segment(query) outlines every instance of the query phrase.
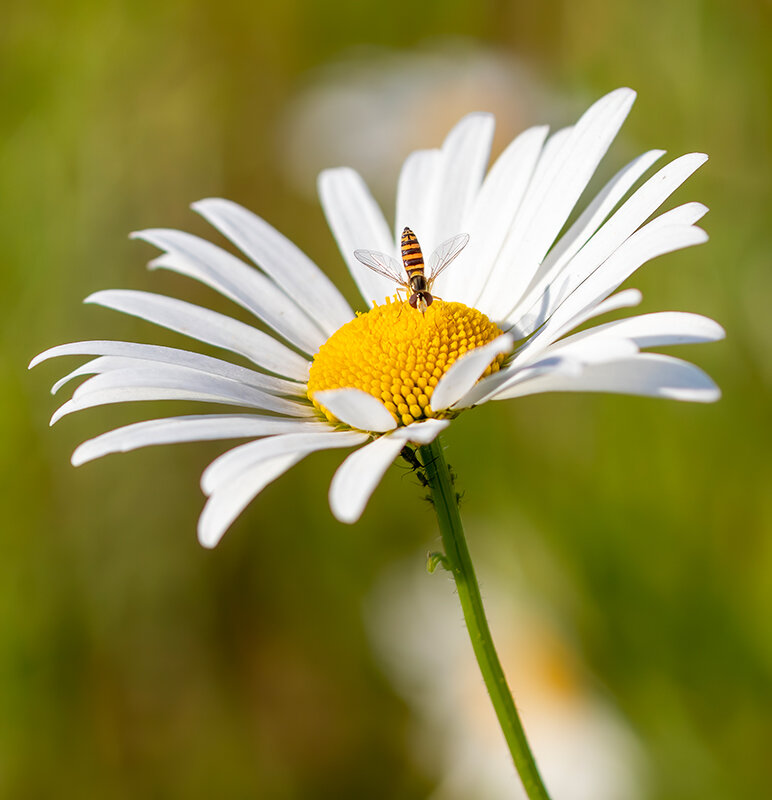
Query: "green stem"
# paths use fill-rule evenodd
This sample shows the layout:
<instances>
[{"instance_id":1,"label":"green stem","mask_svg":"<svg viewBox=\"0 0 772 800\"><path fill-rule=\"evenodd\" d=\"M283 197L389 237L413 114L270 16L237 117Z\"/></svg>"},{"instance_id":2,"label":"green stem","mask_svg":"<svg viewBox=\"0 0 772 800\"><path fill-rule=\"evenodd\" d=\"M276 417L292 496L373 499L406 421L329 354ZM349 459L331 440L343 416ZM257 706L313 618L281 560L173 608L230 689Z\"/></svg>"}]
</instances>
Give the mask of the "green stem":
<instances>
[{"instance_id":1,"label":"green stem","mask_svg":"<svg viewBox=\"0 0 772 800\"><path fill-rule=\"evenodd\" d=\"M509 749L529 800L550 800L548 796L529 746L494 646L486 618L479 588L464 535L455 488L438 438L432 444L420 447L424 471L430 487L445 551L446 566L453 576L476 658Z\"/></svg>"}]
</instances>

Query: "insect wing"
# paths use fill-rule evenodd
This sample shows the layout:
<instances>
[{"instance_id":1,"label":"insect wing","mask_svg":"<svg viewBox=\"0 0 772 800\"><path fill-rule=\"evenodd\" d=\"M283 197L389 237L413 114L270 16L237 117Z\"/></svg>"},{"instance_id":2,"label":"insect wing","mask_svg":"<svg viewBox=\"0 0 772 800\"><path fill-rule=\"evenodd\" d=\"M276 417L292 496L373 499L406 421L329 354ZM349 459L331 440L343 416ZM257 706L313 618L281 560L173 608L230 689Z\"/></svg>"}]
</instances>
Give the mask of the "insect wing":
<instances>
[{"instance_id":1,"label":"insect wing","mask_svg":"<svg viewBox=\"0 0 772 800\"><path fill-rule=\"evenodd\" d=\"M440 273L450 265L466 246L470 238L468 234L462 233L450 238L439 245L435 250L429 260L429 276L428 281L430 285L438 277Z\"/></svg>"},{"instance_id":2,"label":"insect wing","mask_svg":"<svg viewBox=\"0 0 772 800\"><path fill-rule=\"evenodd\" d=\"M393 257L381 252L362 249L356 249L354 255L358 261L373 271L382 276L392 280L403 286L407 285L402 273L402 265Z\"/></svg>"}]
</instances>

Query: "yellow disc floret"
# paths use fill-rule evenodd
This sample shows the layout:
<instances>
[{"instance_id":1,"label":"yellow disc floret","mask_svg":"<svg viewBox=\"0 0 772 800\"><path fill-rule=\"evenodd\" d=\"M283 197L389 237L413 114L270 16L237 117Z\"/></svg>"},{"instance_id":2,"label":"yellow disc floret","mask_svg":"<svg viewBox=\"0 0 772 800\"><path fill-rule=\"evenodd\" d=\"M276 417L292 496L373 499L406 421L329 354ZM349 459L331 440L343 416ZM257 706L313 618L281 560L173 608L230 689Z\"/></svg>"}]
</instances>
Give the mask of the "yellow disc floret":
<instances>
[{"instance_id":1,"label":"yellow disc floret","mask_svg":"<svg viewBox=\"0 0 772 800\"><path fill-rule=\"evenodd\" d=\"M457 302L445 302L436 298L423 315L403 301L387 302L359 315L336 331L319 350L310 369L308 396L332 423L337 419L313 399L317 391L342 388L356 388L364 391L383 402L398 424L407 425L420 419L438 416L431 408L432 393L439 380L455 361L465 353L496 338L503 332L481 312ZM497 372L505 356L499 355L486 369L482 376Z\"/></svg>"}]
</instances>

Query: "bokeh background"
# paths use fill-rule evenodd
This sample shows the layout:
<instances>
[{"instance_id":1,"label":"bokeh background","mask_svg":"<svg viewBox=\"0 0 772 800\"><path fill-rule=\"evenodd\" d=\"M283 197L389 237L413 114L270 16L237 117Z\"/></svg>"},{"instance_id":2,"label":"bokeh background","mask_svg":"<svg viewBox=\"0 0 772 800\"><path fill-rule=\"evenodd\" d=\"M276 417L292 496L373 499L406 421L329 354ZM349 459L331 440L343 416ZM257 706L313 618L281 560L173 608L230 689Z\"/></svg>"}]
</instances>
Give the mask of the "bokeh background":
<instances>
[{"instance_id":1,"label":"bokeh background","mask_svg":"<svg viewBox=\"0 0 772 800\"><path fill-rule=\"evenodd\" d=\"M182 278L145 271L152 249L125 236L131 230L163 225L213 235L186 206L202 196L224 195L260 213L308 252L361 308L313 194L317 169L346 163L359 167L390 215L399 161L415 146L437 146L452 122L478 107L498 113L497 150L527 124L569 124L588 103L620 84L638 89L639 102L600 171L607 178L635 154L651 147L710 153L711 160L673 199L705 201L710 244L657 259L630 282L644 291L644 310L696 310L722 321L729 337L716 345L678 349L715 376L724 400L709 407L613 396L547 395L488 405L464 417L447 436L448 454L465 492L462 510L484 590L504 620L493 633L507 642L509 618L537 620L512 654L512 672L536 651L546 666L532 670L543 690L603 705L632 751L630 795L659 800L712 800L767 796L772 782L772 507L769 424L772 369L770 197L772 6L762 0L467 2L191 2L52 1L9 5L0 32L0 526L0 798L425 798L438 790L450 769L442 736L449 730L475 732L466 707L447 698L451 721L433 730L388 658L397 651L428 686L443 686L457 661L430 615L419 633L409 624L427 610L418 590L383 577L398 565L421 565L437 534L431 511L407 469L393 466L358 525L338 525L328 510L325 491L341 454L314 454L263 493L212 553L196 545L200 472L224 446L203 444L147 449L73 469L67 459L77 443L108 428L173 411L169 405L94 409L46 428L56 403L47 389L70 365L61 362L25 372L30 356L53 344L85 338L122 338L187 346L183 339L79 301L94 290L118 287L164 292L235 314L226 301ZM398 609L417 648L387 637ZM438 574L424 576L455 611L452 587ZM494 797L482 783L463 797Z\"/></svg>"}]
</instances>

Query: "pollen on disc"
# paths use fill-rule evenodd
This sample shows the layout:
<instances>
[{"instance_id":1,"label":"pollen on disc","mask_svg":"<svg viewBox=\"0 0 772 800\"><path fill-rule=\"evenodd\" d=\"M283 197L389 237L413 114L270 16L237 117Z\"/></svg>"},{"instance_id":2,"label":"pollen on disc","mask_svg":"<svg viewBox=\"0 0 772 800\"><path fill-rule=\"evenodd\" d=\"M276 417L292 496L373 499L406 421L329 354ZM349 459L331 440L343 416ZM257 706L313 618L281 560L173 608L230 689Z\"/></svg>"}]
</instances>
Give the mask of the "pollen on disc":
<instances>
[{"instance_id":1,"label":"pollen on disc","mask_svg":"<svg viewBox=\"0 0 772 800\"><path fill-rule=\"evenodd\" d=\"M498 337L503 332L482 313L461 303L443 301L436 298L423 315L404 301L389 301L359 315L336 331L319 350L311 364L307 395L332 423L338 421L332 414L314 400L314 394L325 389L357 388L382 401L399 425L407 425L418 420L437 416L431 407L431 395L440 378L461 355ZM498 371L505 356L501 355L494 358L483 375Z\"/></svg>"}]
</instances>

